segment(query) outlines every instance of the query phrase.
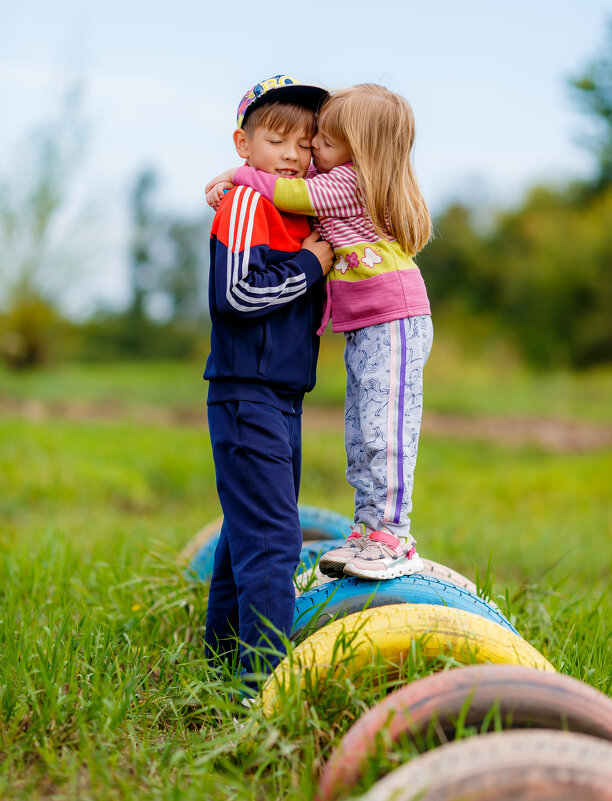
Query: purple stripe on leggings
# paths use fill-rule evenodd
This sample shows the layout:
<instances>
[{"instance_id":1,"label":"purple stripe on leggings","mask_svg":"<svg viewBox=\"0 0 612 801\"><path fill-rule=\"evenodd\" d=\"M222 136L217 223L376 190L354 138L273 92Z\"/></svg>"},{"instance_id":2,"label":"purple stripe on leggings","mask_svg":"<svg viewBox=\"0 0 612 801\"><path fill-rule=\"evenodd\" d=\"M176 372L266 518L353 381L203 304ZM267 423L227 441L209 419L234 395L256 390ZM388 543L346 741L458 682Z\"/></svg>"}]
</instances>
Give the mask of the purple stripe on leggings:
<instances>
[{"instance_id":1,"label":"purple stripe on leggings","mask_svg":"<svg viewBox=\"0 0 612 801\"><path fill-rule=\"evenodd\" d=\"M397 475L398 479L396 504L394 518L394 523L399 523L401 518L401 511L404 489L403 448L403 433L404 427L403 423L405 400L406 366L406 342L405 319L399 319L399 325L401 344L401 353L397 408L398 412L397 423Z\"/></svg>"}]
</instances>

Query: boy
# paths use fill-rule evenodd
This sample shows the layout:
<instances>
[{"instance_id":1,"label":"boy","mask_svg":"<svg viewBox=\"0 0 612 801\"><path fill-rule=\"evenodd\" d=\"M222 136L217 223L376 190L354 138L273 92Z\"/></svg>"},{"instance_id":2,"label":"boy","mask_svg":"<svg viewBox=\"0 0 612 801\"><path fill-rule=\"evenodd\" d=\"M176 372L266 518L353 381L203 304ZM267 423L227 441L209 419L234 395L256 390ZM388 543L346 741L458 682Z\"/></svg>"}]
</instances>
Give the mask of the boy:
<instances>
[{"instance_id":1,"label":"boy","mask_svg":"<svg viewBox=\"0 0 612 801\"><path fill-rule=\"evenodd\" d=\"M264 621L288 636L294 613L293 575L299 561L302 538L297 505L301 463L301 407L304 393L313 389L319 344L316 332L322 313L323 281L332 264L332 247L311 231L306 216L278 212L269 201L250 189L242 187L230 190L222 199L212 226L209 301L212 326L211 351L203 377L209 380L208 417L219 496L225 519L216 551L209 597L205 640L207 656L232 657L238 635L243 673L253 673L257 666L256 646L281 650L280 638ZM255 168L286 177L304 177L310 163L310 141L316 130L316 110L328 94L321 88L297 84L286 76L276 76L253 87L240 102L234 141L238 155ZM268 662L272 667L280 658L272 652Z\"/></svg>"}]
</instances>

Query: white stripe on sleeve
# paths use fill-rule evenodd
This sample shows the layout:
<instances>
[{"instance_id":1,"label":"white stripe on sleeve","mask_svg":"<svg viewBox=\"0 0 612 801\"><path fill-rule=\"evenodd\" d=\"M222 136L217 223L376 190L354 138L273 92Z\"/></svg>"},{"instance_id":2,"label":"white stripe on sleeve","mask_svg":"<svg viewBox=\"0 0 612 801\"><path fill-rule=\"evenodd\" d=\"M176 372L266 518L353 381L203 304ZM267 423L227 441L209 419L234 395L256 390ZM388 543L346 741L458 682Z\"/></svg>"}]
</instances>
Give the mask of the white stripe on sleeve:
<instances>
[{"instance_id":1,"label":"white stripe on sleeve","mask_svg":"<svg viewBox=\"0 0 612 801\"><path fill-rule=\"evenodd\" d=\"M249 187L237 187L232 204L228 242L226 299L238 311L255 311L267 306L285 303L304 293L308 287L305 273L288 277L279 285L267 287L252 287L244 280L248 274L252 234L257 206L261 195ZM242 255L242 265L240 265L240 246L246 219L245 243Z\"/></svg>"}]
</instances>

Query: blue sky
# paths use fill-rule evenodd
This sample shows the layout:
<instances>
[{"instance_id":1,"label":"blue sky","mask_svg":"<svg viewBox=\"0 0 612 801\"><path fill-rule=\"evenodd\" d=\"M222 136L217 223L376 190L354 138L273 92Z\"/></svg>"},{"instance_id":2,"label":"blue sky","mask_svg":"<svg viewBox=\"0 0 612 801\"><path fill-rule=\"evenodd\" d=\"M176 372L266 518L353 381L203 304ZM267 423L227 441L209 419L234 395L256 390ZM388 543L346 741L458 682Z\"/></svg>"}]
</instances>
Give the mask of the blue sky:
<instances>
[{"instance_id":1,"label":"blue sky","mask_svg":"<svg viewBox=\"0 0 612 801\"><path fill-rule=\"evenodd\" d=\"M83 77L89 135L86 160L80 172L81 194L95 199L100 216L98 236L106 239L106 268L98 282L99 295L119 298L123 290L126 192L139 168L150 163L161 173L160 204L186 214L198 214L207 178L236 161L231 142L237 102L250 85L278 72L333 88L363 81L379 82L405 95L414 108L417 127L415 165L423 189L434 213L456 196L498 204L515 202L531 183L588 175L593 162L576 141L588 125L572 104L566 85L569 77L577 74L604 45L607 20L612 18L612 0L512 0L441 0L377 3L324 1L284 4L177 0L173 3L106 0L105 4L68 0L5 2L0 13L0 171L5 172L25 131L55 114L67 78L77 72Z\"/></svg>"}]
</instances>

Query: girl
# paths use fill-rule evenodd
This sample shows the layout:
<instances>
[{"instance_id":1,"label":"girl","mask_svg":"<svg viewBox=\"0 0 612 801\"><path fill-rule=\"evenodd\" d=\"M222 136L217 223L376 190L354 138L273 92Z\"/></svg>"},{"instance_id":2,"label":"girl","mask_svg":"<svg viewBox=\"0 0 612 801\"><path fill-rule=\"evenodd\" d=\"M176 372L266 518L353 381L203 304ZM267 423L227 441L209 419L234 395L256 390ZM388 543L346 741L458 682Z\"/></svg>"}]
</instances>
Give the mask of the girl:
<instances>
[{"instance_id":1,"label":"girl","mask_svg":"<svg viewBox=\"0 0 612 801\"><path fill-rule=\"evenodd\" d=\"M253 187L282 210L316 216L320 233L334 248L334 265L328 277L326 307L320 334L331 316L333 332L345 332L347 380L345 430L348 481L355 489L355 528L343 547L331 550L320 559L320 571L330 576L348 575L380 580L418 572L423 568L410 532L411 499L422 411L422 375L432 344L433 332L426 286L412 257L430 240L431 220L410 161L415 132L412 110L404 98L376 84L363 84L335 92L322 107L312 147L314 168L305 179L293 178L290 170L279 169L274 176L246 167L228 171L207 185L209 203L214 206L223 191L223 180Z\"/></svg>"}]
</instances>

